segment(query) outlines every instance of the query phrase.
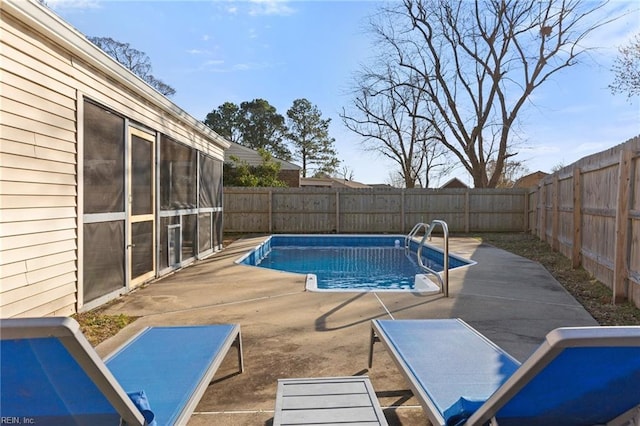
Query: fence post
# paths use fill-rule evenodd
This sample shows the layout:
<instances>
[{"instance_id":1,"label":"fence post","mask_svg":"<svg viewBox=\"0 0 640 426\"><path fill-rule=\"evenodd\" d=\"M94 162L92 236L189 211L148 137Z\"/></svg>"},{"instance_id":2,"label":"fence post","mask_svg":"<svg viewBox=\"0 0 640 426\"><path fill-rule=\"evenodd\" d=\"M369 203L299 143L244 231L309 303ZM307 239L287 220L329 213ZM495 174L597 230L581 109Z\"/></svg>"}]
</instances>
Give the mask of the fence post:
<instances>
[{"instance_id":1,"label":"fence post","mask_svg":"<svg viewBox=\"0 0 640 426\"><path fill-rule=\"evenodd\" d=\"M552 196L553 194L552 217L552 251L559 251L559 212L560 194L559 181L558 174L555 174L553 181L553 189Z\"/></svg>"},{"instance_id":2,"label":"fence post","mask_svg":"<svg viewBox=\"0 0 640 426\"><path fill-rule=\"evenodd\" d=\"M400 201L401 207L400 205L401 213L401 224L400 222L401 230L401 234L407 233L408 231L406 230L405 221L406 220L405 215L406 208L405 203L406 202L405 191L403 188L401 191L401 203Z\"/></svg>"},{"instance_id":3,"label":"fence post","mask_svg":"<svg viewBox=\"0 0 640 426\"><path fill-rule=\"evenodd\" d=\"M535 190L534 211L534 222L531 234L539 238L540 220L540 183L538 183Z\"/></svg>"},{"instance_id":4,"label":"fence post","mask_svg":"<svg viewBox=\"0 0 640 426\"><path fill-rule=\"evenodd\" d=\"M627 149L620 152L620 157L618 175L618 186L616 216L613 282L613 304L625 301L627 290L625 285L628 278L628 238L629 210L631 166L633 154L631 150Z\"/></svg>"},{"instance_id":5,"label":"fence post","mask_svg":"<svg viewBox=\"0 0 640 426\"><path fill-rule=\"evenodd\" d=\"M579 267L581 263L581 253L582 239L581 235L582 221L582 213L581 208L582 204L581 170L579 167L574 167L573 172L573 225L572 248L572 266L574 269Z\"/></svg>"},{"instance_id":6,"label":"fence post","mask_svg":"<svg viewBox=\"0 0 640 426\"><path fill-rule=\"evenodd\" d=\"M546 218L547 214L546 209L546 182L543 181L540 190L540 199L541 209L539 229L540 229L540 238L543 242L547 241L546 228Z\"/></svg>"},{"instance_id":7,"label":"fence post","mask_svg":"<svg viewBox=\"0 0 640 426\"><path fill-rule=\"evenodd\" d=\"M469 188L465 188L464 210L464 225L465 233L469 233L470 231L470 195Z\"/></svg>"},{"instance_id":8,"label":"fence post","mask_svg":"<svg viewBox=\"0 0 640 426\"><path fill-rule=\"evenodd\" d=\"M539 197L538 189L538 185L534 188L530 188L527 193L528 205L529 205L528 218L528 226L527 233L531 235L537 236L538 212L538 195Z\"/></svg>"},{"instance_id":9,"label":"fence post","mask_svg":"<svg viewBox=\"0 0 640 426\"><path fill-rule=\"evenodd\" d=\"M336 198L335 202L336 206L336 210L335 212L336 216L335 220L336 226L336 233L340 233L340 194L338 190L336 190L336 195L335 193Z\"/></svg>"},{"instance_id":10,"label":"fence post","mask_svg":"<svg viewBox=\"0 0 640 426\"><path fill-rule=\"evenodd\" d=\"M529 231L529 190L528 190L523 194L524 200L524 209L523 232L526 233Z\"/></svg>"},{"instance_id":11,"label":"fence post","mask_svg":"<svg viewBox=\"0 0 640 426\"><path fill-rule=\"evenodd\" d=\"M268 194L268 214L269 230L269 234L273 234L273 191L269 189Z\"/></svg>"}]
</instances>

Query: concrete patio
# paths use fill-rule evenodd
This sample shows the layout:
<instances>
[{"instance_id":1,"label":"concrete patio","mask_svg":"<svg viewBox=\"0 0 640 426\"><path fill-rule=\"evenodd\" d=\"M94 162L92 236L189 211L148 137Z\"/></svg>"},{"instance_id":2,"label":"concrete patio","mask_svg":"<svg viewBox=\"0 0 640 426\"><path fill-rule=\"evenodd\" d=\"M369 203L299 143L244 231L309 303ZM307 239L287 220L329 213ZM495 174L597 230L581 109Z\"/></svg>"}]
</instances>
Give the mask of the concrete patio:
<instances>
[{"instance_id":1,"label":"concrete patio","mask_svg":"<svg viewBox=\"0 0 640 426\"><path fill-rule=\"evenodd\" d=\"M99 346L97 352L104 357L144 326L231 323L241 323L246 372L238 375L235 356L230 352L191 418L189 425L269 425L272 419L278 378L368 375L390 425L425 425L427 419L403 378L381 345L376 345L373 368L367 369L370 320L376 318L416 319L423 318L461 318L520 360L524 360L540 343L548 331L558 327L597 325L595 321L573 297L539 264L469 238L450 238L450 251L476 261L477 265L450 272L449 297L408 293L314 293L304 291L304 275L294 274L235 264L235 260L262 242L262 237L237 240L218 254L118 299L105 310L108 315L121 313L142 317ZM175 351L190 342L175 342Z\"/></svg>"}]
</instances>

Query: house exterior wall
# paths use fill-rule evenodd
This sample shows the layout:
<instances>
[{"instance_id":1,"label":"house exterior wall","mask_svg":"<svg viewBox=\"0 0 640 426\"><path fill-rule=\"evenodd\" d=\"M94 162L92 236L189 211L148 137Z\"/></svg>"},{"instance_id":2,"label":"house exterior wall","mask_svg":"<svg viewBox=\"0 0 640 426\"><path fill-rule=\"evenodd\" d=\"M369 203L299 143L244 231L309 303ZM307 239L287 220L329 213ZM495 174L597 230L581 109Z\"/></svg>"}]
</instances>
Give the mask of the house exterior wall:
<instances>
[{"instance_id":1,"label":"house exterior wall","mask_svg":"<svg viewBox=\"0 0 640 426\"><path fill-rule=\"evenodd\" d=\"M65 315L75 312L77 273L77 197L76 90L69 75L71 68L71 57L4 12L4 2L1 21L0 58L2 69L0 97L1 166L0 187L2 214L0 236L1 246L0 273L1 287L0 300L2 317L56 314Z\"/></svg>"},{"instance_id":2,"label":"house exterior wall","mask_svg":"<svg viewBox=\"0 0 640 426\"><path fill-rule=\"evenodd\" d=\"M82 308L78 293L82 274L82 105L86 98L110 108L133 122L170 137L197 150L222 161L227 144L224 140L160 95L93 45L83 36L46 8L34 1L2 0L0 17L0 137L0 317L63 315L71 314Z\"/></svg>"}]
</instances>

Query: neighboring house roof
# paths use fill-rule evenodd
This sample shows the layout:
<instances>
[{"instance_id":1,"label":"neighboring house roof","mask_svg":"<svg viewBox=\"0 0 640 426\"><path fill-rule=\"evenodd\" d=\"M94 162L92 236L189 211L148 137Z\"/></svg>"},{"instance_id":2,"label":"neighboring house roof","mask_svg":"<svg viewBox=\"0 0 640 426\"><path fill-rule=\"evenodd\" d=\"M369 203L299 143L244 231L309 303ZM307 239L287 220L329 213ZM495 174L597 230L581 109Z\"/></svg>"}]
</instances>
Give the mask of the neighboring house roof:
<instances>
[{"instance_id":1,"label":"neighboring house roof","mask_svg":"<svg viewBox=\"0 0 640 426\"><path fill-rule=\"evenodd\" d=\"M258 166L262 164L263 160L258 151L230 141L230 146L225 152L225 162L232 162L231 157L237 157L240 161L244 161L251 166ZM273 160L281 164L281 170L301 170L302 168L295 164L273 157Z\"/></svg>"},{"instance_id":2,"label":"neighboring house roof","mask_svg":"<svg viewBox=\"0 0 640 426\"><path fill-rule=\"evenodd\" d=\"M468 188L468 185L467 185L459 179L455 177L448 181L440 187L441 189L448 188Z\"/></svg>"},{"instance_id":3,"label":"neighboring house roof","mask_svg":"<svg viewBox=\"0 0 640 426\"><path fill-rule=\"evenodd\" d=\"M536 172L526 175L520 178L515 182L514 187L519 188L528 188L532 187L537 186L538 182L549 174L541 171L536 171Z\"/></svg>"},{"instance_id":4,"label":"neighboring house roof","mask_svg":"<svg viewBox=\"0 0 640 426\"><path fill-rule=\"evenodd\" d=\"M370 188L370 186L359 182L343 179L327 177L328 178L301 178L300 183L300 187L318 187L341 188Z\"/></svg>"}]
</instances>

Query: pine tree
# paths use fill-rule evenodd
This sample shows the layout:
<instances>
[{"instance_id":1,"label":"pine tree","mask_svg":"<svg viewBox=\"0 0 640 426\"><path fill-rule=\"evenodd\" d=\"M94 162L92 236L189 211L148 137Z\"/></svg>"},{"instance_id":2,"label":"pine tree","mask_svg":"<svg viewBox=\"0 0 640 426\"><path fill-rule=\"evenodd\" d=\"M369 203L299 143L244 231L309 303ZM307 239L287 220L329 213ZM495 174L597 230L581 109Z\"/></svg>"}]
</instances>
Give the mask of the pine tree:
<instances>
[{"instance_id":1,"label":"pine tree","mask_svg":"<svg viewBox=\"0 0 640 426\"><path fill-rule=\"evenodd\" d=\"M297 99L286 113L288 120L288 132L287 137L291 142L293 149L293 159L301 162L302 170L302 177L322 175L330 175L335 173L340 162L334 147L335 139L329 136L329 129L330 119L323 119L320 110L306 99Z\"/></svg>"}]
</instances>

